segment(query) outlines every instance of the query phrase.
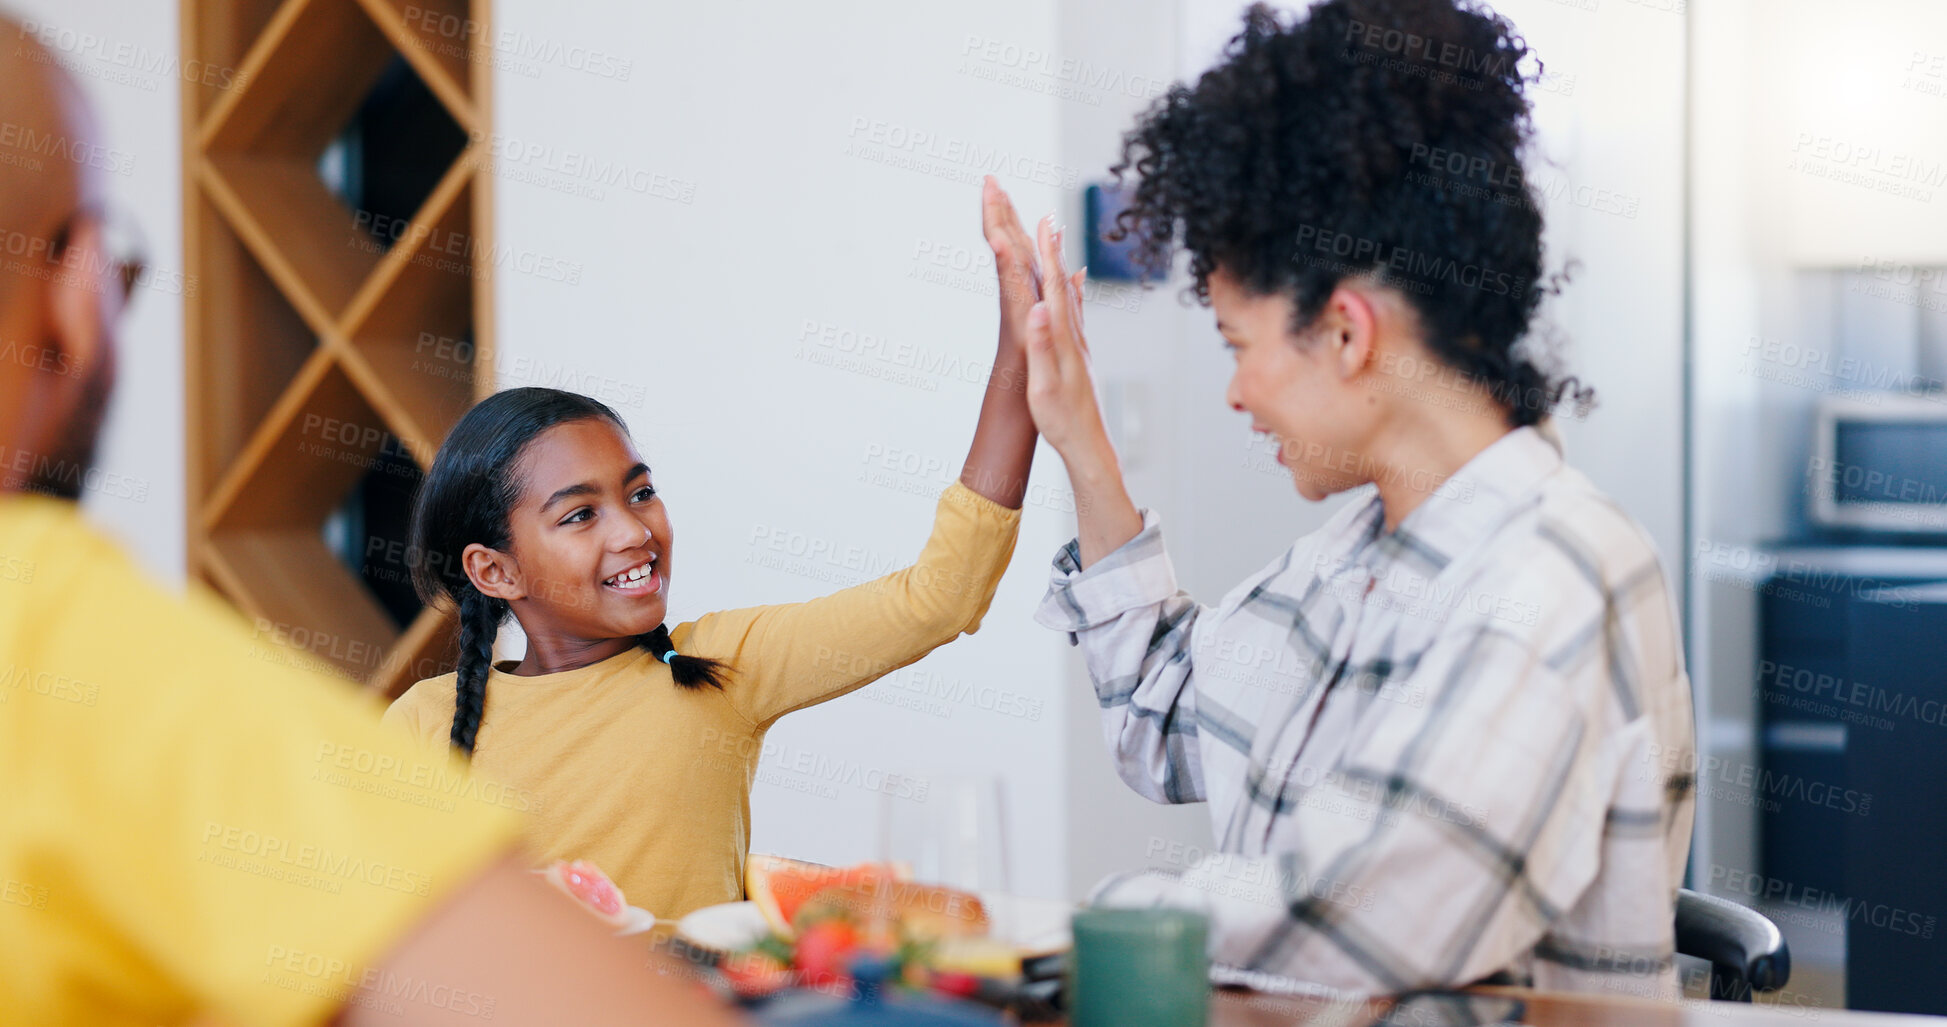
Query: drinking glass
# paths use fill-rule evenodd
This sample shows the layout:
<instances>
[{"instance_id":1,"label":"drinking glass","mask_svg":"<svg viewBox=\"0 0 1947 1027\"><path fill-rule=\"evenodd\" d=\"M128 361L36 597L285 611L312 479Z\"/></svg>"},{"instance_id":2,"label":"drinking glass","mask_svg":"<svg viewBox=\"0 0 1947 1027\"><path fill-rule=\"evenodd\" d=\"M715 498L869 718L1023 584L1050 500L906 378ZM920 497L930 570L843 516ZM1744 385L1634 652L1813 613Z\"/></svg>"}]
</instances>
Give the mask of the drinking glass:
<instances>
[{"instance_id":1,"label":"drinking glass","mask_svg":"<svg viewBox=\"0 0 1947 1027\"><path fill-rule=\"evenodd\" d=\"M1003 784L998 777L987 775L905 775L899 786L882 792L879 848L882 861L906 867L916 882L941 885L998 899L1007 895L1010 888ZM994 937L1008 937L1009 917L1005 901L985 901Z\"/></svg>"}]
</instances>

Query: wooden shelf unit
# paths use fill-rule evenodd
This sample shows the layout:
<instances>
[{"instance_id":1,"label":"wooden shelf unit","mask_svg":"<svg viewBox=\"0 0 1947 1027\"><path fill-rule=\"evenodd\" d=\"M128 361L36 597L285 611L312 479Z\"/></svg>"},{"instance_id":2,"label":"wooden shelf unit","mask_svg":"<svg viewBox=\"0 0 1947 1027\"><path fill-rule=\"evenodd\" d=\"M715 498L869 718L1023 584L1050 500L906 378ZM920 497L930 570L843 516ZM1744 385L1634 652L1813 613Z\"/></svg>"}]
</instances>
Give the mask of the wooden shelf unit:
<instances>
[{"instance_id":1,"label":"wooden shelf unit","mask_svg":"<svg viewBox=\"0 0 1947 1027\"><path fill-rule=\"evenodd\" d=\"M403 626L326 541L325 524L367 474L404 454L422 473L445 433L471 403L493 391L491 170L485 141L491 132L490 0L181 0L182 58L222 70L185 86L182 103L186 349L188 556L190 572L295 649L388 696L451 667L453 626L438 610L421 609ZM374 231L376 216L352 210L320 173L321 163L382 79L402 65L451 123L445 138L466 140L407 222ZM426 149L399 158L442 159L445 152Z\"/></svg>"}]
</instances>

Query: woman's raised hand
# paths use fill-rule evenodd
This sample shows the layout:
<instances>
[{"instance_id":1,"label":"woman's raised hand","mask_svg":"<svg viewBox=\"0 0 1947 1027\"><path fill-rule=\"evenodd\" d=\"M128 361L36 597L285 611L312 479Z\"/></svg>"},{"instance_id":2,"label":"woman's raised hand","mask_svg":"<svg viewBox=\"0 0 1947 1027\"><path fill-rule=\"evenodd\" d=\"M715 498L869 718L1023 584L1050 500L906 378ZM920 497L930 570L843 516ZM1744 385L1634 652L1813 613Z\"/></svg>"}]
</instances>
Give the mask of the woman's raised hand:
<instances>
[{"instance_id":1,"label":"woman's raised hand","mask_svg":"<svg viewBox=\"0 0 1947 1027\"><path fill-rule=\"evenodd\" d=\"M1075 470L1077 460L1114 460L1098 405L1089 369L1089 353L1083 333L1082 298L1085 270L1069 275L1061 259L1061 234L1054 228L1051 215L1037 223L1037 245L1045 282L1061 284L1044 290L1042 297L1027 313L1028 402L1037 430Z\"/></svg>"}]
</instances>

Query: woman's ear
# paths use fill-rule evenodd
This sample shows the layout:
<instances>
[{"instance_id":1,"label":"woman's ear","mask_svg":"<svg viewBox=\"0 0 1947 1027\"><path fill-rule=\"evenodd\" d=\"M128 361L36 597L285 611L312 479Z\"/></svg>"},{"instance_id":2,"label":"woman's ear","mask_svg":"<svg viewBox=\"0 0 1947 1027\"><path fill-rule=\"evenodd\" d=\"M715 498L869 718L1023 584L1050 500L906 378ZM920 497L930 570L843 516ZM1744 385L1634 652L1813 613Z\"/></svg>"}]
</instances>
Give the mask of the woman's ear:
<instances>
[{"instance_id":1,"label":"woman's ear","mask_svg":"<svg viewBox=\"0 0 1947 1027\"><path fill-rule=\"evenodd\" d=\"M517 562L509 555L474 542L464 548L461 560L462 568L475 588L485 596L509 602L524 598L526 594Z\"/></svg>"},{"instance_id":2,"label":"woman's ear","mask_svg":"<svg viewBox=\"0 0 1947 1027\"><path fill-rule=\"evenodd\" d=\"M1322 324L1329 331L1323 341L1330 349L1341 379L1350 380L1367 368L1377 348L1377 318L1372 304L1364 294L1342 284L1328 297Z\"/></svg>"}]
</instances>

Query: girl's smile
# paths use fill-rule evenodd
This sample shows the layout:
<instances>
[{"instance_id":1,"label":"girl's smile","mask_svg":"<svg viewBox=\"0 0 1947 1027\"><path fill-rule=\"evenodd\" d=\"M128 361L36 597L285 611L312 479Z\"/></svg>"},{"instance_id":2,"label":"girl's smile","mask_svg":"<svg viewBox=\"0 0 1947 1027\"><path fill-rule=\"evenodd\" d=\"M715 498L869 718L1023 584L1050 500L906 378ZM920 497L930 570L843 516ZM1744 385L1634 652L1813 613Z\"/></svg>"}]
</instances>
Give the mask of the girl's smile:
<instances>
[{"instance_id":1,"label":"girl's smile","mask_svg":"<svg viewBox=\"0 0 1947 1027\"><path fill-rule=\"evenodd\" d=\"M653 565L657 558L652 552L647 559L603 580L602 585L626 596L645 597L659 593L662 588L661 576L654 570Z\"/></svg>"}]
</instances>

